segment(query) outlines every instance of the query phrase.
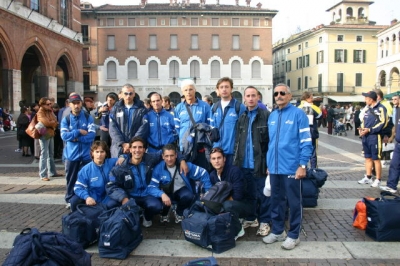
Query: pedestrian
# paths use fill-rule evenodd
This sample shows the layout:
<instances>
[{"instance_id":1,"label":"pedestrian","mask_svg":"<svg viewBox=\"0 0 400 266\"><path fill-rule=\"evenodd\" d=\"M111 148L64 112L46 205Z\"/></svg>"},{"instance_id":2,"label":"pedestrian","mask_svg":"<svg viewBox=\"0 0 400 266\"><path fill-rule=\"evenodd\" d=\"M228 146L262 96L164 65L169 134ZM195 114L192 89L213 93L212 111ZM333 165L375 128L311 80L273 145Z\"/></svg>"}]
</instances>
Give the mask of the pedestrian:
<instances>
[{"instance_id":1,"label":"pedestrian","mask_svg":"<svg viewBox=\"0 0 400 266\"><path fill-rule=\"evenodd\" d=\"M163 96L162 105L164 109L172 115L174 116L174 108L172 104L169 96Z\"/></svg>"},{"instance_id":2,"label":"pedestrian","mask_svg":"<svg viewBox=\"0 0 400 266\"><path fill-rule=\"evenodd\" d=\"M29 153L29 149L31 144L32 138L25 132L28 127L30 123L30 119L28 115L29 111L29 108L25 107L21 107L21 112L17 120L17 137L19 141L19 145L22 151L22 156L28 157L32 156Z\"/></svg>"},{"instance_id":3,"label":"pedestrian","mask_svg":"<svg viewBox=\"0 0 400 266\"><path fill-rule=\"evenodd\" d=\"M336 106L332 105L331 106L328 110L327 116L328 128L327 130L328 134L328 135L332 135L333 123L333 122L335 118L335 107Z\"/></svg>"},{"instance_id":4,"label":"pedestrian","mask_svg":"<svg viewBox=\"0 0 400 266\"><path fill-rule=\"evenodd\" d=\"M90 148L95 138L96 134L93 117L85 113L85 112L82 108L83 102L81 97L77 92L72 92L69 96L69 106L71 110L70 114L63 118L60 129L61 133L61 137L65 144L63 155L65 159L66 184L67 188L66 189L65 200L67 204L66 208L70 208L70 201L74 194L73 190L77 179L79 170L84 166L91 161Z\"/></svg>"},{"instance_id":5,"label":"pedestrian","mask_svg":"<svg viewBox=\"0 0 400 266\"><path fill-rule=\"evenodd\" d=\"M306 165L310 159L313 150L308 117L302 110L290 104L290 101L292 97L290 89L286 84L281 83L276 86L274 90L274 97L279 109L271 113L268 121L269 139L267 159L268 171L270 175L271 195L271 204L272 232L267 236L262 239L264 243L269 244L279 241L284 241L281 246L284 249L290 250L295 248L300 242L299 236L302 222L302 210L301 181L306 175ZM285 216L287 204L289 208L289 223L290 227L287 234L285 231Z\"/></svg>"},{"instance_id":6,"label":"pedestrian","mask_svg":"<svg viewBox=\"0 0 400 266\"><path fill-rule=\"evenodd\" d=\"M361 111L359 110L361 109L360 105L358 105L355 107L355 111L353 116L354 118L354 122L355 136L359 136L359 129L361 125L360 114Z\"/></svg>"},{"instance_id":7,"label":"pedestrian","mask_svg":"<svg viewBox=\"0 0 400 266\"><path fill-rule=\"evenodd\" d=\"M115 104L118 100L118 96L115 92L111 92L106 95L106 103L99 107L95 115L99 120L100 118L100 140L104 141L106 142L108 147L112 146L111 145L111 138L109 132L109 124L110 118L109 116L112 109Z\"/></svg>"},{"instance_id":8,"label":"pedestrian","mask_svg":"<svg viewBox=\"0 0 400 266\"><path fill-rule=\"evenodd\" d=\"M53 104L48 97L44 97L39 100L39 109L37 113L37 117L38 123L41 123L43 127L40 131L42 133L39 139L40 148L39 171L39 176L42 181L50 181L50 177L58 177L63 175L57 174L54 159L54 141L55 131L58 125L57 118L54 114L52 108Z\"/></svg>"},{"instance_id":9,"label":"pedestrian","mask_svg":"<svg viewBox=\"0 0 400 266\"><path fill-rule=\"evenodd\" d=\"M202 100L210 105L210 108L213 104L213 98L209 95L204 95L202 98Z\"/></svg>"}]
</instances>

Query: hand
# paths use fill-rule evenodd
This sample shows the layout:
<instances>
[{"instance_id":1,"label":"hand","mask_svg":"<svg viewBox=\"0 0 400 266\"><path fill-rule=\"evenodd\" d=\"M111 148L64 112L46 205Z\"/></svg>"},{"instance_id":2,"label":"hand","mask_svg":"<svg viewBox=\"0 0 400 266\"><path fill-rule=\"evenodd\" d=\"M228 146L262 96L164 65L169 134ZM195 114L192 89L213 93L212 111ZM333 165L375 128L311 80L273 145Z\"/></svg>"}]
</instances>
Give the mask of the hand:
<instances>
[{"instance_id":1,"label":"hand","mask_svg":"<svg viewBox=\"0 0 400 266\"><path fill-rule=\"evenodd\" d=\"M109 131L108 128L107 128L103 126L98 127L101 128L99 129L106 132Z\"/></svg>"},{"instance_id":2,"label":"hand","mask_svg":"<svg viewBox=\"0 0 400 266\"><path fill-rule=\"evenodd\" d=\"M123 157L119 158L118 159L116 163L116 165L121 165L125 160L125 158L121 158Z\"/></svg>"},{"instance_id":3,"label":"hand","mask_svg":"<svg viewBox=\"0 0 400 266\"><path fill-rule=\"evenodd\" d=\"M88 131L81 129L79 129L81 135L85 135L84 136L88 134Z\"/></svg>"},{"instance_id":4,"label":"hand","mask_svg":"<svg viewBox=\"0 0 400 266\"><path fill-rule=\"evenodd\" d=\"M129 198L124 198L121 203L123 205L129 201Z\"/></svg>"},{"instance_id":5,"label":"hand","mask_svg":"<svg viewBox=\"0 0 400 266\"><path fill-rule=\"evenodd\" d=\"M182 160L180 164L180 174L184 174L186 177L189 172L189 169L187 164L185 160Z\"/></svg>"},{"instance_id":6,"label":"hand","mask_svg":"<svg viewBox=\"0 0 400 266\"><path fill-rule=\"evenodd\" d=\"M297 170L295 175L295 179L301 179L305 177L306 177L306 168L302 168L300 165Z\"/></svg>"},{"instance_id":7,"label":"hand","mask_svg":"<svg viewBox=\"0 0 400 266\"><path fill-rule=\"evenodd\" d=\"M171 201L169 197L168 198L167 194L163 193L161 196L161 199L164 205L167 206L171 206Z\"/></svg>"},{"instance_id":8,"label":"hand","mask_svg":"<svg viewBox=\"0 0 400 266\"><path fill-rule=\"evenodd\" d=\"M123 153L129 153L129 143L126 143L122 144L122 147Z\"/></svg>"},{"instance_id":9,"label":"hand","mask_svg":"<svg viewBox=\"0 0 400 266\"><path fill-rule=\"evenodd\" d=\"M93 198L89 197L85 200L86 204L87 205L92 206L96 205L96 202Z\"/></svg>"}]
</instances>

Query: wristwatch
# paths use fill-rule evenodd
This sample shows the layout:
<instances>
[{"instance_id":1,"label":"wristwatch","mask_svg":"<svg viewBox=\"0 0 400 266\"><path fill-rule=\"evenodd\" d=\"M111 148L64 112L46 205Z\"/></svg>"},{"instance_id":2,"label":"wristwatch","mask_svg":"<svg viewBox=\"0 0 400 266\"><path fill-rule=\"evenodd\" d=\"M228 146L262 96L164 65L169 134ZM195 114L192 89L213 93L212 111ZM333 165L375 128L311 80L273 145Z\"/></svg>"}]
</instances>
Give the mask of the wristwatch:
<instances>
[{"instance_id":1,"label":"wristwatch","mask_svg":"<svg viewBox=\"0 0 400 266\"><path fill-rule=\"evenodd\" d=\"M306 168L306 165L300 165L298 166L304 169Z\"/></svg>"}]
</instances>

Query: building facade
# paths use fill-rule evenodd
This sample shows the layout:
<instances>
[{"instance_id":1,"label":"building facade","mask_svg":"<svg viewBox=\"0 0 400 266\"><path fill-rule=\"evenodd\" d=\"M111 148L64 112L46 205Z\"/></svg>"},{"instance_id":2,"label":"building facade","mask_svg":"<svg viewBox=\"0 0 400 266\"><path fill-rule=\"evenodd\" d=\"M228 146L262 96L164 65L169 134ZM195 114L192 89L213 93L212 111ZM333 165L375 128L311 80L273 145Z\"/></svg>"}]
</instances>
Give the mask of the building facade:
<instances>
[{"instance_id":1,"label":"building facade","mask_svg":"<svg viewBox=\"0 0 400 266\"><path fill-rule=\"evenodd\" d=\"M274 56L274 68L280 71L273 74L277 81L284 80L291 88L294 96L297 100L305 90L313 92L314 96L319 96L326 105L329 101L340 102L363 102L362 92L374 89L376 81L375 75L378 51L376 33L388 26L379 26L368 20L369 6L373 2L367 1L350 1L344 0L327 10L332 15L332 22L328 25L320 25L314 28L291 36L287 39L274 44L273 52Z\"/></svg>"},{"instance_id":2,"label":"building facade","mask_svg":"<svg viewBox=\"0 0 400 266\"><path fill-rule=\"evenodd\" d=\"M82 65L82 53L80 15L80 0L16 0L12 1L0 0L0 95L1 99L0 106L7 108L12 112L19 113L20 106L27 106L43 97L50 97L63 104L68 93L74 91L83 92Z\"/></svg>"},{"instance_id":3,"label":"building facade","mask_svg":"<svg viewBox=\"0 0 400 266\"><path fill-rule=\"evenodd\" d=\"M256 7L233 5L226 5L184 2L180 3L172 2L168 4L149 4L144 1L139 5L120 6L114 5L106 5L94 7L89 3L81 3L82 16L84 83L85 94L94 94L99 101L104 101L107 93L119 91L124 84L131 83L136 88L136 92L141 99L146 98L152 92L170 96L172 101L176 103L180 102L180 81L189 78L195 80L198 98L209 93L216 100L215 86L219 78L227 76L234 80L234 97L241 100L244 89L249 85L255 86L262 92L265 102L272 103L272 19L278 12L274 10L263 9L260 4Z\"/></svg>"}]
</instances>

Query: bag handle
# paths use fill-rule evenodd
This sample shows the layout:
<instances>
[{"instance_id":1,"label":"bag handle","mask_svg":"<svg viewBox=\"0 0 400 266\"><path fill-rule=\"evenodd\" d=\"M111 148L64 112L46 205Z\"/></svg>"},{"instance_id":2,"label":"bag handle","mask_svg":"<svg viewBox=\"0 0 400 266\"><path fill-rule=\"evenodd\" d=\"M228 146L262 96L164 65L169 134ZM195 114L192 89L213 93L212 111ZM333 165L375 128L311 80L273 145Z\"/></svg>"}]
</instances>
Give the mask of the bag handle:
<instances>
[{"instance_id":1,"label":"bag handle","mask_svg":"<svg viewBox=\"0 0 400 266\"><path fill-rule=\"evenodd\" d=\"M393 193L391 193L387 191L381 191L380 196L381 194L381 198L380 200L384 201L389 199L384 196L387 196L394 197L394 200L400 201L400 197L392 194Z\"/></svg>"},{"instance_id":2,"label":"bag handle","mask_svg":"<svg viewBox=\"0 0 400 266\"><path fill-rule=\"evenodd\" d=\"M93 205L79 204L78 204L76 208L77 211L83 215L85 215L85 212L81 209L82 207L87 208L96 209L100 207L100 205L98 204L91 206Z\"/></svg>"}]
</instances>

